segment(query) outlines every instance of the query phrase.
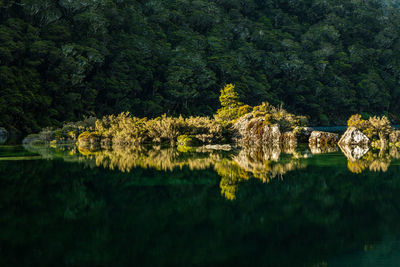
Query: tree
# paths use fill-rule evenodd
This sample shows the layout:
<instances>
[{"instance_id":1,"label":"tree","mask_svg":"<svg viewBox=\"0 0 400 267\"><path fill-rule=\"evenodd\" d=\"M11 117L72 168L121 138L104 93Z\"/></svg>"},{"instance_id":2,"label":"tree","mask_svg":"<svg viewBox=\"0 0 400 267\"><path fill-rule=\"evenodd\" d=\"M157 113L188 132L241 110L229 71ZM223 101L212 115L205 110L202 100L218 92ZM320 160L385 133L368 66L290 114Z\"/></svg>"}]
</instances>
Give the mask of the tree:
<instances>
[{"instance_id":1,"label":"tree","mask_svg":"<svg viewBox=\"0 0 400 267\"><path fill-rule=\"evenodd\" d=\"M235 86L232 84L226 84L224 88L221 89L221 93L219 98L222 108L218 109L216 116L215 114L215 119L224 123L228 123L238 118L246 113L250 112L250 107L240 102L238 93L235 90Z\"/></svg>"}]
</instances>

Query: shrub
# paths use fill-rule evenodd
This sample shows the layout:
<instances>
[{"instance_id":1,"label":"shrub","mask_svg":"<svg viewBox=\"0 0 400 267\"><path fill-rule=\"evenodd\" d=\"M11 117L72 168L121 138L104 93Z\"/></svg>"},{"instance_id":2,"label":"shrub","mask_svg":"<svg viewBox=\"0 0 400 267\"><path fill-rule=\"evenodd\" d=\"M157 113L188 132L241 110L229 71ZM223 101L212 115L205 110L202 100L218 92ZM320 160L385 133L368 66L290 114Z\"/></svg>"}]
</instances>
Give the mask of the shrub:
<instances>
[{"instance_id":1,"label":"shrub","mask_svg":"<svg viewBox=\"0 0 400 267\"><path fill-rule=\"evenodd\" d=\"M200 142L199 141L195 136L191 135L179 135L177 139L177 144L181 146L194 146L199 145Z\"/></svg>"},{"instance_id":2,"label":"shrub","mask_svg":"<svg viewBox=\"0 0 400 267\"><path fill-rule=\"evenodd\" d=\"M234 120L240 117L242 113L249 109L245 107L239 110L240 107L243 106L243 103L239 102L239 97L236 91L234 90L235 86L232 84L227 84L222 90L221 88L221 93L219 98L222 108L218 109L216 114L215 119L224 123L224 124L228 124Z\"/></svg>"},{"instance_id":3,"label":"shrub","mask_svg":"<svg viewBox=\"0 0 400 267\"><path fill-rule=\"evenodd\" d=\"M391 132L392 130L392 126L391 128L390 123L387 117L385 116L379 117L375 116L370 118L369 118L367 127L363 132L369 137L373 139L377 139L378 138L382 140L386 140L388 136Z\"/></svg>"},{"instance_id":4,"label":"shrub","mask_svg":"<svg viewBox=\"0 0 400 267\"><path fill-rule=\"evenodd\" d=\"M350 117L347 123L348 127L354 127L361 131L373 141L379 139L382 141L387 140L389 135L394 129L390 126L390 122L386 116L378 117L377 116L371 117L367 120L363 120L361 115L355 114Z\"/></svg>"},{"instance_id":5,"label":"shrub","mask_svg":"<svg viewBox=\"0 0 400 267\"><path fill-rule=\"evenodd\" d=\"M368 123L364 120L363 120L361 115L360 114L357 114L353 115L348 119L347 124L348 127L354 127L362 131L366 128L367 124Z\"/></svg>"},{"instance_id":6,"label":"shrub","mask_svg":"<svg viewBox=\"0 0 400 267\"><path fill-rule=\"evenodd\" d=\"M148 130L148 134L151 140L155 142L161 142L167 140L172 144L174 144L178 136L183 133L185 126L185 119L181 116L177 118L167 117L165 113L162 116L147 122L146 127Z\"/></svg>"}]
</instances>

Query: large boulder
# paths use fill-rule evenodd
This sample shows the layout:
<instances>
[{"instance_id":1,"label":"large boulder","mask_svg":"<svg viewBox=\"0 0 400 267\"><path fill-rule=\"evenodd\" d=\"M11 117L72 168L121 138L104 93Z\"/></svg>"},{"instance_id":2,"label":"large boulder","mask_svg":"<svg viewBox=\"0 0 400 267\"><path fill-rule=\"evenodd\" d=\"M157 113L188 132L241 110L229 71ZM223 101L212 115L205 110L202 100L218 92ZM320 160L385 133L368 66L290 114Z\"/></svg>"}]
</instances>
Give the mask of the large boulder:
<instances>
[{"instance_id":1,"label":"large boulder","mask_svg":"<svg viewBox=\"0 0 400 267\"><path fill-rule=\"evenodd\" d=\"M252 114L248 114L239 119L233 126L234 131L233 140L239 143L254 145L275 144L279 144L281 140L281 133L278 124L269 124L265 122L264 118L260 117L254 118Z\"/></svg>"},{"instance_id":2,"label":"large boulder","mask_svg":"<svg viewBox=\"0 0 400 267\"><path fill-rule=\"evenodd\" d=\"M310 146L319 146L317 147L323 146L336 145L339 136L338 135L338 134L326 132L318 131L313 131L310 136L309 141Z\"/></svg>"},{"instance_id":3,"label":"large boulder","mask_svg":"<svg viewBox=\"0 0 400 267\"><path fill-rule=\"evenodd\" d=\"M5 128L1 127L0 128L0 144L2 144L6 142L9 134L8 135L8 131Z\"/></svg>"},{"instance_id":4,"label":"large boulder","mask_svg":"<svg viewBox=\"0 0 400 267\"><path fill-rule=\"evenodd\" d=\"M366 146L370 143L370 139L363 133L361 131L354 127L349 127L340 139L339 144L343 146L347 145L348 146Z\"/></svg>"},{"instance_id":5,"label":"large boulder","mask_svg":"<svg viewBox=\"0 0 400 267\"><path fill-rule=\"evenodd\" d=\"M234 131L233 138L236 141L240 141L246 135L246 131L250 122L253 118L253 114L252 113L248 113L250 114L247 114L238 119L236 123L232 127Z\"/></svg>"},{"instance_id":6,"label":"large boulder","mask_svg":"<svg viewBox=\"0 0 400 267\"><path fill-rule=\"evenodd\" d=\"M8 136L8 132L5 128L1 127L0 128L0 136Z\"/></svg>"}]
</instances>

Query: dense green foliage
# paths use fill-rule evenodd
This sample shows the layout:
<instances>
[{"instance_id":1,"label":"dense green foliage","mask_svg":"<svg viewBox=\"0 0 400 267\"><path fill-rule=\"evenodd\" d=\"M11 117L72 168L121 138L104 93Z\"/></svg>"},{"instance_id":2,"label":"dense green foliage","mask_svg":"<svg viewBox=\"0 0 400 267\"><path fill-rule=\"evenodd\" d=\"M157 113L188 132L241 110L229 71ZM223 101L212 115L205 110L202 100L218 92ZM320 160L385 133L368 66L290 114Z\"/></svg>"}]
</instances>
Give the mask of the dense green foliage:
<instances>
[{"instance_id":1,"label":"dense green foliage","mask_svg":"<svg viewBox=\"0 0 400 267\"><path fill-rule=\"evenodd\" d=\"M211 115L217 110L219 89L227 82L234 83L243 103L254 105L266 100L274 105L284 104L288 111L311 116L313 123L343 123L351 114L362 113L394 115L392 119L400 114L399 99L400 59L399 34L400 12L390 1L308 0L299 1L281 0L195 0L144 1L126 0L72 1L58 0L0 0L0 125L28 132L38 131L42 126L57 125L66 120L77 120L90 115L100 116L128 111L137 116L178 115Z\"/></svg>"},{"instance_id":2,"label":"dense green foliage","mask_svg":"<svg viewBox=\"0 0 400 267\"><path fill-rule=\"evenodd\" d=\"M350 117L347 123L349 127L354 127L363 132L372 142L372 146L378 147L381 146L385 146L389 139L392 143L392 145L396 145L400 140L399 135L396 133L399 131L392 127L391 126L389 121L386 116L378 117L377 116L371 117L367 120L362 119L362 115L356 114ZM381 144L374 143L378 140L380 140Z\"/></svg>"}]
</instances>

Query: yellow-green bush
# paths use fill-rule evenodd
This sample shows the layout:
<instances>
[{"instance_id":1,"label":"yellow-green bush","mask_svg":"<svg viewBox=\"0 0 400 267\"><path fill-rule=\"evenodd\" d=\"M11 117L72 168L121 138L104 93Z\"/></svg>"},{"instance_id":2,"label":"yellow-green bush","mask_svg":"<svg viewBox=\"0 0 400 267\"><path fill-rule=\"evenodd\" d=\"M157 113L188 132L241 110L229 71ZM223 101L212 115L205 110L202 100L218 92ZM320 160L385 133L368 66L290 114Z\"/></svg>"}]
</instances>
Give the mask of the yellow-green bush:
<instances>
[{"instance_id":1,"label":"yellow-green bush","mask_svg":"<svg viewBox=\"0 0 400 267\"><path fill-rule=\"evenodd\" d=\"M361 115L355 114L350 117L347 123L348 127L354 127L361 131L369 138L373 141L379 140L383 141L387 141L389 136L394 130L391 126L390 122L386 116L378 117L377 116L371 117L367 120L362 119Z\"/></svg>"},{"instance_id":2,"label":"yellow-green bush","mask_svg":"<svg viewBox=\"0 0 400 267\"><path fill-rule=\"evenodd\" d=\"M221 89L221 93L219 98L222 108L218 109L215 115L215 120L227 125L241 116L247 113L251 110L251 107L247 105L243 105L239 100L239 96L235 90L235 86L232 84L226 84L224 88Z\"/></svg>"},{"instance_id":3,"label":"yellow-green bush","mask_svg":"<svg viewBox=\"0 0 400 267\"><path fill-rule=\"evenodd\" d=\"M194 146L199 145L199 140L193 135L179 135L177 139L177 144L181 146Z\"/></svg>"}]
</instances>

